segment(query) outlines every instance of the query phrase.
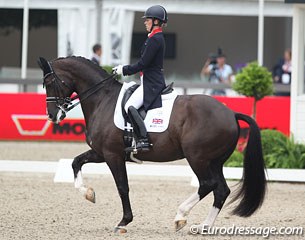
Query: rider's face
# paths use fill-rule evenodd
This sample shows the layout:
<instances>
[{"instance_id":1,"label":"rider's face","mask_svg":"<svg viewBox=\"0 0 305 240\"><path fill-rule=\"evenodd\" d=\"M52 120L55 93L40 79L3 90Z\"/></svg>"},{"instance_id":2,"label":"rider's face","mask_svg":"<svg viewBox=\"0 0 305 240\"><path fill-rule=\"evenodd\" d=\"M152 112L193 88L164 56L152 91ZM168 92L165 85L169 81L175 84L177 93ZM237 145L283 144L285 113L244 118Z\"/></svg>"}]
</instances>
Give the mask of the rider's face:
<instances>
[{"instance_id":1,"label":"rider's face","mask_svg":"<svg viewBox=\"0 0 305 240\"><path fill-rule=\"evenodd\" d=\"M146 28L147 32L150 32L152 25L152 19L150 18L146 18L144 22L144 24Z\"/></svg>"}]
</instances>

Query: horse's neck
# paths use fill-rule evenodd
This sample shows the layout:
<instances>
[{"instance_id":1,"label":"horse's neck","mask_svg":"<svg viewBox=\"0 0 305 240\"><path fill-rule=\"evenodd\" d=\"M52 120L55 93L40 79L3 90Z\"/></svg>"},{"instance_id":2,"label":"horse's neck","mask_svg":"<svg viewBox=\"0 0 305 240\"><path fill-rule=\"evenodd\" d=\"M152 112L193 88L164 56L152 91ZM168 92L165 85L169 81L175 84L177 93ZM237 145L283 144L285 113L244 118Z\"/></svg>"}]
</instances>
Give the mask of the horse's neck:
<instances>
[{"instance_id":1,"label":"horse's neck","mask_svg":"<svg viewBox=\"0 0 305 240\"><path fill-rule=\"evenodd\" d=\"M110 109L108 111L103 112L103 115L109 114L110 111L113 114L115 106L116 100L118 96L122 85L111 77L111 76L105 73L101 72L101 69L91 63L87 62L81 58L72 58L66 58L60 61L54 62L59 65L57 66L62 68L64 72L69 72L75 87L75 92L79 95L82 109L85 119L86 123L90 122L94 115L96 111L100 111L100 109Z\"/></svg>"},{"instance_id":2,"label":"horse's neck","mask_svg":"<svg viewBox=\"0 0 305 240\"><path fill-rule=\"evenodd\" d=\"M115 81L117 80L108 80L105 84L105 86L101 86L101 88L97 91L82 101L82 99L80 99L82 109L86 123L87 124L88 124L96 112L97 111L102 111L103 115L106 119L107 115L109 115L114 113L114 111L117 99L122 85L117 82ZM86 86L86 89L88 89L93 86L94 86L94 84L90 86Z\"/></svg>"}]
</instances>

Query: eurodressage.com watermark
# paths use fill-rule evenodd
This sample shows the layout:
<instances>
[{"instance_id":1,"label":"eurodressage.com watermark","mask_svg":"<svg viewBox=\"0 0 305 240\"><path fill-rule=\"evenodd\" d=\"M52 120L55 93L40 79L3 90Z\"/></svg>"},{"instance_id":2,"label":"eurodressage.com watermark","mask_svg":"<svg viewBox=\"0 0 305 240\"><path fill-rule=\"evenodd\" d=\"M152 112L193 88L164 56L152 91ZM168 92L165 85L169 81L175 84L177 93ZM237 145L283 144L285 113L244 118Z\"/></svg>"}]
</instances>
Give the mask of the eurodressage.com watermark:
<instances>
[{"instance_id":1,"label":"eurodressage.com watermark","mask_svg":"<svg viewBox=\"0 0 305 240\"><path fill-rule=\"evenodd\" d=\"M234 224L230 227L210 227L206 225L192 225L190 228L190 233L193 234L212 235L216 235L239 236L237 235L246 236L261 236L264 238L268 238L271 236L290 236L294 235L303 236L304 234L304 228L302 227L273 227L275 226L267 227L253 227L235 226Z\"/></svg>"}]
</instances>

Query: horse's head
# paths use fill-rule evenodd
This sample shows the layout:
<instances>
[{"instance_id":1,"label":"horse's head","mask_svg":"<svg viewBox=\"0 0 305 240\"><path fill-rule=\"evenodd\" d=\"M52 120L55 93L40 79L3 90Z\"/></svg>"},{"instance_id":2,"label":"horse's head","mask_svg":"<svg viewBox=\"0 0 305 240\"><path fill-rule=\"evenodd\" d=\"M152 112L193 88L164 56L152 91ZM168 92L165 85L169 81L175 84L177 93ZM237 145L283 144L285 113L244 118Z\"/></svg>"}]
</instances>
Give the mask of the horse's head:
<instances>
[{"instance_id":1,"label":"horse's head","mask_svg":"<svg viewBox=\"0 0 305 240\"><path fill-rule=\"evenodd\" d=\"M48 119L54 123L58 123L63 120L66 116L67 108L71 102L70 97L74 91L73 83L72 80L68 79L67 74L65 74L63 70L56 69L56 73L53 65L45 59L41 57L38 59L38 63L43 72L43 86L46 87L46 93L47 111Z\"/></svg>"}]
</instances>

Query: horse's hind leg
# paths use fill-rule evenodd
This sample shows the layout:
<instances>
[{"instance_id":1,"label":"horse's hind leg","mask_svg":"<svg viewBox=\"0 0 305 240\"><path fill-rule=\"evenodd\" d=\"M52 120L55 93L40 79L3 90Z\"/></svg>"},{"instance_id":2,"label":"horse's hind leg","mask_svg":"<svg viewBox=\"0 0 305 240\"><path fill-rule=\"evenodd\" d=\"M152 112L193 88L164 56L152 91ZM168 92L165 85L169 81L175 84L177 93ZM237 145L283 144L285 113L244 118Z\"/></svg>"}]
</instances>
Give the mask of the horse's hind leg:
<instances>
[{"instance_id":1,"label":"horse's hind leg","mask_svg":"<svg viewBox=\"0 0 305 240\"><path fill-rule=\"evenodd\" d=\"M224 178L222 171L222 166L212 166L210 167L211 173L212 178L213 176L213 180L216 184L214 189L213 187L214 199L213 205L209 213L204 221L201 225L197 225L192 226L197 230L197 233L202 233L207 232L209 227L211 227L214 223L220 211L224 204L226 199L230 193L230 190Z\"/></svg>"},{"instance_id":2,"label":"horse's hind leg","mask_svg":"<svg viewBox=\"0 0 305 240\"><path fill-rule=\"evenodd\" d=\"M94 203L95 203L95 193L92 187L86 187L83 182L82 174L81 170L82 166L86 163L92 162L97 163L104 162L104 161L103 157L99 156L94 150L89 150L85 152L74 158L74 160L72 164L74 175L75 188L77 188L86 199Z\"/></svg>"},{"instance_id":3,"label":"horse's hind leg","mask_svg":"<svg viewBox=\"0 0 305 240\"><path fill-rule=\"evenodd\" d=\"M187 216L192 208L200 201L200 197L198 193L199 192L195 192L178 207L178 210L174 221L175 223L175 230L178 231L184 227L186 225L187 221Z\"/></svg>"},{"instance_id":4,"label":"horse's hind leg","mask_svg":"<svg viewBox=\"0 0 305 240\"><path fill-rule=\"evenodd\" d=\"M199 181L199 187L198 191L193 194L178 207L178 210L175 219L175 230L177 231L181 229L185 226L187 222L186 218L189 213L194 206L202 199L217 187L217 183L213 178L212 180L210 169L205 170L207 171L201 170L203 171L194 171ZM191 166L194 170L199 168L193 168L195 166Z\"/></svg>"},{"instance_id":5,"label":"horse's hind leg","mask_svg":"<svg viewBox=\"0 0 305 240\"><path fill-rule=\"evenodd\" d=\"M216 219L226 200L230 193L230 190L223 175L222 168L222 166L215 170L215 178L217 182L217 187L213 190L214 196L214 202L212 207L207 217L203 223L203 226L212 226L214 223Z\"/></svg>"}]
</instances>

